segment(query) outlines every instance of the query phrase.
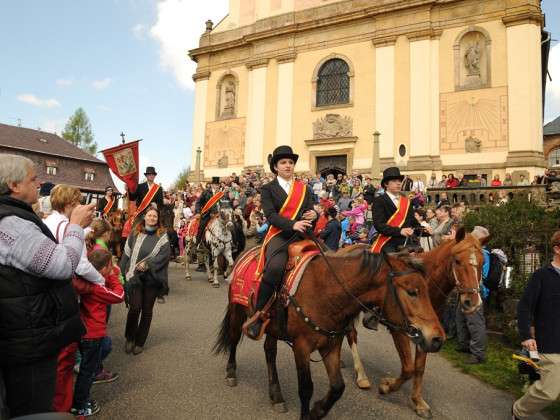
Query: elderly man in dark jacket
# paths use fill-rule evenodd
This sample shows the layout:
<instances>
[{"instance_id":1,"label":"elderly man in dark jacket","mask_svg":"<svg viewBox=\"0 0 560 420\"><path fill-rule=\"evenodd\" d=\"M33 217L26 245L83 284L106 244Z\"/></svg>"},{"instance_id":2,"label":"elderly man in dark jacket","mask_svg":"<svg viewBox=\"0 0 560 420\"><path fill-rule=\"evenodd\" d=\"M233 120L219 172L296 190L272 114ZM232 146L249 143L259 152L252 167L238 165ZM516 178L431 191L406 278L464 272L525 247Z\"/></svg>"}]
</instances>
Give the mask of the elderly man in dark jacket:
<instances>
[{"instance_id":1,"label":"elderly man in dark jacket","mask_svg":"<svg viewBox=\"0 0 560 420\"><path fill-rule=\"evenodd\" d=\"M85 331L80 319L78 303L70 280L78 264L84 243L83 227L88 226L93 217L94 205L77 206L71 215L69 224L61 243L57 244L49 229L33 211L31 205L37 202L37 178L33 162L21 156L0 154L0 371L6 390L6 403L11 417L51 411L55 388L57 356L61 348L79 339Z\"/></svg>"}]
</instances>

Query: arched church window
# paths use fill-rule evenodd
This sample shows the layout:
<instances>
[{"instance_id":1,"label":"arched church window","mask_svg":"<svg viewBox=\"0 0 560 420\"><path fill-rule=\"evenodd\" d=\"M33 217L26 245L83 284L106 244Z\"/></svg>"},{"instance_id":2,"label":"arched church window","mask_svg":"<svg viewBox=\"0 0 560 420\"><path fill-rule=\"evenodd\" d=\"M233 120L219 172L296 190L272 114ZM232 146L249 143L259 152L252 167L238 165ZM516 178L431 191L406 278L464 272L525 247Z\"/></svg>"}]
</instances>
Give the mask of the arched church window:
<instances>
[{"instance_id":1,"label":"arched church window","mask_svg":"<svg viewBox=\"0 0 560 420\"><path fill-rule=\"evenodd\" d=\"M556 148L550 152L548 157L549 167L560 167L560 148Z\"/></svg>"},{"instance_id":2,"label":"arched church window","mask_svg":"<svg viewBox=\"0 0 560 420\"><path fill-rule=\"evenodd\" d=\"M316 106L322 106L340 104L347 104L350 100L350 83L349 66L345 61L339 58L334 58L325 62L318 71L316 98Z\"/></svg>"}]
</instances>

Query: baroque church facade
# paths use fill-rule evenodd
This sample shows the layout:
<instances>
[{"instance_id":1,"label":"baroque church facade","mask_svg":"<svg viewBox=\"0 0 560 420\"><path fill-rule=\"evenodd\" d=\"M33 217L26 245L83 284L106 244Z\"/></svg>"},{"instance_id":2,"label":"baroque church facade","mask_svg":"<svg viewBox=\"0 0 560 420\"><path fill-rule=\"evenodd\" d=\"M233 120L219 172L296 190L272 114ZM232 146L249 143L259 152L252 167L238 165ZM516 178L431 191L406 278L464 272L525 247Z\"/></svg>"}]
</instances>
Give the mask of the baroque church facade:
<instances>
[{"instance_id":1,"label":"baroque church facade","mask_svg":"<svg viewBox=\"0 0 560 420\"><path fill-rule=\"evenodd\" d=\"M433 171L438 175L449 172L471 176L482 174L488 179L497 174L512 173L515 180L521 173L530 179L544 170L542 120L542 77L541 48L543 17L539 0L230 0L229 14L215 26L209 21L197 47L189 52L190 57L197 63L192 157L193 167L198 155L204 178L241 173L244 169L267 170L267 155L278 145L289 144L300 157L296 170L300 172L378 172L388 166L397 165L406 173L427 179Z\"/></svg>"}]
</instances>

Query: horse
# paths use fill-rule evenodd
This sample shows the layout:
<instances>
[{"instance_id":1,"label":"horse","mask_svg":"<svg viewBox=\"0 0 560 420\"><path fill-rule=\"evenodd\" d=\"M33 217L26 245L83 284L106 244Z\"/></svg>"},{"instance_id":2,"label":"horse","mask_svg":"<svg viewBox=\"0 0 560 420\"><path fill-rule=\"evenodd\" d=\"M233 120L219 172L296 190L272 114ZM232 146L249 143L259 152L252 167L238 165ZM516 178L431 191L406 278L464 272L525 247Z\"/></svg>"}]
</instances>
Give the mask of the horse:
<instances>
[{"instance_id":1,"label":"horse","mask_svg":"<svg viewBox=\"0 0 560 420\"><path fill-rule=\"evenodd\" d=\"M233 220L233 211L230 207L220 210L217 216L214 216L209 223L205 233L205 239L210 249L210 255L213 261L212 278L209 263L209 258L204 259L207 270L209 282L215 287L221 287L218 278L218 271L221 270L225 279L234 267L234 261L232 257L233 243L233 239L232 232L234 228Z\"/></svg>"},{"instance_id":2,"label":"horse","mask_svg":"<svg viewBox=\"0 0 560 420\"><path fill-rule=\"evenodd\" d=\"M482 251L479 241L470 234L466 234L463 228L457 232L456 239L446 241L429 252L415 255L423 261L427 276L429 295L433 307L441 320L445 307L447 296L456 288L460 298L461 310L467 314L475 312L482 304L479 286L483 258ZM426 362L427 354L417 346L414 361L411 352L409 339L401 333L392 331L392 337L401 361L401 374L399 378L383 378L379 387L379 393L384 394L395 392L410 378L414 378L411 398L416 414L424 418L432 418L431 409L422 397L422 383ZM347 335L347 340L352 352L358 388L367 389L371 387L365 372L357 350L357 332L354 327ZM352 252L356 249L363 249L365 245L358 245L340 250L341 254Z\"/></svg>"},{"instance_id":3,"label":"horse","mask_svg":"<svg viewBox=\"0 0 560 420\"><path fill-rule=\"evenodd\" d=\"M109 247L114 255L119 259L121 258L123 249L124 243L122 236L123 227L124 223L124 214L121 209L117 209L108 214L108 221L112 227L111 234L109 242Z\"/></svg>"},{"instance_id":4,"label":"horse","mask_svg":"<svg viewBox=\"0 0 560 420\"><path fill-rule=\"evenodd\" d=\"M305 268L298 289L290 299L287 309L277 307L276 312L271 314L271 321L267 326L264 347L268 369L269 387L269 396L275 410L284 413L286 409L280 386L276 366L277 342L281 338L291 343L297 369L299 394L301 405L301 419L319 419L325 417L344 391L345 385L341 374L340 359L341 344L348 326L361 311L374 305L380 308L386 323L414 338L420 347L427 352L439 351L444 341L445 334L431 305L421 264L408 255L378 255L359 250L346 255L327 253L322 258L314 257ZM242 325L251 313L251 309L231 301L232 289L230 284L230 299L213 350L215 354L229 354L226 371L226 383L230 386L237 386L236 365L236 350L242 335ZM313 392L313 385L310 369L310 355L314 350L319 350L329 378L330 387L326 396L315 403L311 411L309 406ZM280 319L285 319L285 328L281 324Z\"/></svg>"},{"instance_id":5,"label":"horse","mask_svg":"<svg viewBox=\"0 0 560 420\"><path fill-rule=\"evenodd\" d=\"M233 240L231 230L233 229L232 214L232 210L227 208L220 210L212 216L208 224L204 233L205 242L201 246L197 246L196 239L196 230L190 223L198 223L193 221L190 222L185 238L186 242L185 249L185 264L186 270L185 277L189 280L192 278L189 266L194 253L197 253L198 261L203 260L206 268L208 281L215 287L221 287L218 278L218 271L224 272L224 277L228 276L234 264L232 256ZM209 265L212 260L212 267Z\"/></svg>"}]
</instances>

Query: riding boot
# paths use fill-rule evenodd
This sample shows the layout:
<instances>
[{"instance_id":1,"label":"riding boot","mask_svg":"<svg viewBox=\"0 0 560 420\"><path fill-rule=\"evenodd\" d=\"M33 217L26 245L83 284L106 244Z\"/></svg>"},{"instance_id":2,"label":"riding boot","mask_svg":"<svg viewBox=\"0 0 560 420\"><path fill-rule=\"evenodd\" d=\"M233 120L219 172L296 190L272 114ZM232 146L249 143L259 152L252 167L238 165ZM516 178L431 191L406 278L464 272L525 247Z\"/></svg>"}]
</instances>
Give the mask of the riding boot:
<instances>
[{"instance_id":1,"label":"riding boot","mask_svg":"<svg viewBox=\"0 0 560 420\"><path fill-rule=\"evenodd\" d=\"M265 332L266 328L270 322L270 315L269 311L273 304L276 298L276 293L274 293L266 304L262 310L257 310L250 318L246 320L242 327L243 333L249 338L257 341L261 339Z\"/></svg>"}]
</instances>

